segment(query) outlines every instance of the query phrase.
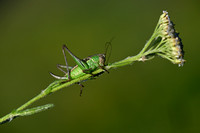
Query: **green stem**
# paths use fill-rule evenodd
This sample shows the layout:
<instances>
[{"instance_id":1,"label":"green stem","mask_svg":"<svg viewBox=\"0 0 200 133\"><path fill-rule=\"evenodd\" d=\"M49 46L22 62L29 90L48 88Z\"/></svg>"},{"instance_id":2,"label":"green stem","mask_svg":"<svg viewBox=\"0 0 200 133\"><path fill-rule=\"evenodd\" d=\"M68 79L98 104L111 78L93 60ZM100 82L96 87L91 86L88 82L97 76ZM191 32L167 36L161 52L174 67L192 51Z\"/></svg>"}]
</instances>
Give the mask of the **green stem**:
<instances>
[{"instance_id":1,"label":"green stem","mask_svg":"<svg viewBox=\"0 0 200 133\"><path fill-rule=\"evenodd\" d=\"M48 94L46 94L42 92L41 93L30 100L18 108L17 107L16 111L20 111L26 108L36 101L42 98L47 95Z\"/></svg>"},{"instance_id":2,"label":"green stem","mask_svg":"<svg viewBox=\"0 0 200 133\"><path fill-rule=\"evenodd\" d=\"M124 59L114 63L108 65L104 67L104 69L109 70L113 68L121 67L124 66L129 65L136 61L143 61L150 60L156 55L160 55L160 56L169 60L172 62L174 62L173 58L167 54L174 55L172 52L164 52L167 51L169 46L171 47L172 43L168 46L163 39L167 37L163 38L161 32L167 32L162 30L164 29L159 26L163 23L162 20L163 19L165 20L166 18L159 19L159 21L155 29L153 34L144 47L140 52L140 53L134 56L130 56ZM39 94L18 108L10 113L0 118L0 124L8 122L17 117L30 115L43 111L52 107L53 107L53 104L49 104L32 108L30 109L25 109L33 103L46 96L57 91L74 84L77 83L93 78L93 75L99 74L105 71L105 70L99 68L91 74L86 74L78 78L69 81L61 80L57 80L52 83L44 90ZM182 60L178 62L179 64L184 62L183 58ZM166 11L162 14L166 15ZM160 41L158 37L162 38Z\"/></svg>"},{"instance_id":3,"label":"green stem","mask_svg":"<svg viewBox=\"0 0 200 133\"><path fill-rule=\"evenodd\" d=\"M7 115L1 118L0 119L0 123L7 121L11 121L14 118L21 115L20 114L19 112L22 111L33 103L46 96L51 93L55 92L63 88L67 87L76 83L79 82L92 78L92 75L90 74L86 74L83 76L70 81L69 81L65 83L61 83L64 81L60 80L55 81L50 85L46 88L46 89L36 96L18 108L14 111ZM107 66L105 66L105 69L108 70L112 68L115 68L131 64L132 63L135 61L139 61L139 59L145 54L138 54L138 55L130 57L128 57L125 59L111 64ZM99 69L95 71L94 70L93 75L98 74L104 71L103 69Z\"/></svg>"}]
</instances>

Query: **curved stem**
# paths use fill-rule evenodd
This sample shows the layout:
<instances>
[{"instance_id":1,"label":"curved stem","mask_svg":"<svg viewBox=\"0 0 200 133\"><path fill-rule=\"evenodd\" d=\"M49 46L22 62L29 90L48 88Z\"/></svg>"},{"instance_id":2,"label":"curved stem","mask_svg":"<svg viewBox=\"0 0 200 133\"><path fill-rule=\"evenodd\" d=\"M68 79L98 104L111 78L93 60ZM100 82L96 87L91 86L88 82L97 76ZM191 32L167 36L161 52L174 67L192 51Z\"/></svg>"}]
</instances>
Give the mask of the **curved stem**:
<instances>
[{"instance_id":1,"label":"curved stem","mask_svg":"<svg viewBox=\"0 0 200 133\"><path fill-rule=\"evenodd\" d=\"M167 31L163 31L162 32L163 28L159 28L162 22L163 21L167 21L165 17L167 14L167 12L163 12L164 15L160 15L162 19L159 19L159 21L155 29L153 34L139 54L138 54L134 56L130 56L122 60L115 62L104 67L104 69L99 68L90 74L85 74L82 76L78 78L68 81L60 79L61 80L57 80L52 83L44 90L39 94L18 108L10 113L0 118L0 124L2 124L10 121L17 117L30 115L46 110L54 106L52 105L54 104L49 104L32 108L30 109L25 109L33 103L50 94L62 89L63 88L67 87L76 83L79 83L86 80L91 79L96 75L100 74L106 70L110 70L110 69L124 66L129 65L136 61L143 61L150 60L156 55L158 55L167 59L174 63L181 65L182 65L184 61L181 57L181 60L176 59L177 58L174 54L175 53L172 53L177 51L168 50L168 47L172 48L174 40L168 40L168 44L167 42L166 44L164 38L168 37L169 35L165 37L161 37L164 36L162 33ZM160 37L163 39L158 39L158 37ZM174 61L174 58L177 60Z\"/></svg>"},{"instance_id":2,"label":"curved stem","mask_svg":"<svg viewBox=\"0 0 200 133\"><path fill-rule=\"evenodd\" d=\"M21 116L20 111L22 111L33 103L46 96L51 93L53 93L63 88L67 87L76 83L79 82L92 78L92 76L100 73L104 71L106 71L102 69L98 69L92 73L94 75L88 74L86 74L83 76L70 81L64 83L64 80L57 80L52 83L44 90L39 94L21 106L14 111L7 115L1 118L0 119L0 123L4 123L5 122L10 121L14 118L18 116ZM125 58L125 59L111 64L107 66L105 66L105 69L108 70L112 68L115 68L131 64L132 63L135 61L139 60L143 55L144 54L140 54L135 56Z\"/></svg>"}]
</instances>

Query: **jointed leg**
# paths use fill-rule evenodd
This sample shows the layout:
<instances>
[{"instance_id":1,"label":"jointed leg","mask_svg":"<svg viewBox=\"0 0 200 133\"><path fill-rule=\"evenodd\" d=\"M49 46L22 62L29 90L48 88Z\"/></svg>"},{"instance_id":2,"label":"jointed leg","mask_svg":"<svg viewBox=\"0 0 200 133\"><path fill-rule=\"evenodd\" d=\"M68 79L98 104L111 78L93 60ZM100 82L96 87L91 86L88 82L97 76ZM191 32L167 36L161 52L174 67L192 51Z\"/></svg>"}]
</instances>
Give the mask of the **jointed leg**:
<instances>
[{"instance_id":1,"label":"jointed leg","mask_svg":"<svg viewBox=\"0 0 200 133\"><path fill-rule=\"evenodd\" d=\"M109 71L103 67L101 66L99 66L99 68L104 70L105 71L109 74Z\"/></svg>"},{"instance_id":2,"label":"jointed leg","mask_svg":"<svg viewBox=\"0 0 200 133\"><path fill-rule=\"evenodd\" d=\"M63 73L67 74L68 73L61 68L66 68L64 69L68 68L64 65L57 64L57 68L63 72ZM69 67L68 65L69 70L73 69L71 68L73 67Z\"/></svg>"},{"instance_id":3,"label":"jointed leg","mask_svg":"<svg viewBox=\"0 0 200 133\"><path fill-rule=\"evenodd\" d=\"M63 70L61 66L58 64L57 63L57 68L65 74L67 73L67 72Z\"/></svg>"},{"instance_id":4,"label":"jointed leg","mask_svg":"<svg viewBox=\"0 0 200 133\"><path fill-rule=\"evenodd\" d=\"M74 59L76 63L82 70L87 69L88 69L88 66L86 62L85 62L81 59L80 59L71 52L66 46L67 45L63 45L63 52L65 48L72 57ZM67 66L68 66L68 65L67 64Z\"/></svg>"},{"instance_id":5,"label":"jointed leg","mask_svg":"<svg viewBox=\"0 0 200 133\"><path fill-rule=\"evenodd\" d=\"M70 73L67 61L65 52L64 48L67 46L63 45L62 50L64 57L66 65L67 72L68 78L69 81L70 79Z\"/></svg>"},{"instance_id":6,"label":"jointed leg","mask_svg":"<svg viewBox=\"0 0 200 133\"><path fill-rule=\"evenodd\" d=\"M67 69L65 68L67 68L66 65L56 64L60 66L59 67ZM69 69L72 69L74 67L68 66Z\"/></svg>"},{"instance_id":7,"label":"jointed leg","mask_svg":"<svg viewBox=\"0 0 200 133\"><path fill-rule=\"evenodd\" d=\"M84 86L79 82L76 84L80 85L81 89L80 90L80 97L82 94L83 88Z\"/></svg>"},{"instance_id":8,"label":"jointed leg","mask_svg":"<svg viewBox=\"0 0 200 133\"><path fill-rule=\"evenodd\" d=\"M61 77L56 75L51 72L49 72L51 76L52 75L54 78L59 79L66 79L66 77Z\"/></svg>"}]
</instances>

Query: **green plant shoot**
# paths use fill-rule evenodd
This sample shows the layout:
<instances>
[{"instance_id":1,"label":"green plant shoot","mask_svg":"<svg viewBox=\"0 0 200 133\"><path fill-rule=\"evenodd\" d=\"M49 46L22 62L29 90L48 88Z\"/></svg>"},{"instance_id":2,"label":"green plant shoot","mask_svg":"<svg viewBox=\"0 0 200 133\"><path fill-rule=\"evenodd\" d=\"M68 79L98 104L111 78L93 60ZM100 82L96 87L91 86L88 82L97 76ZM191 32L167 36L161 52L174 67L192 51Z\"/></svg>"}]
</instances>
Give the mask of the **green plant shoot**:
<instances>
[{"instance_id":1,"label":"green plant shoot","mask_svg":"<svg viewBox=\"0 0 200 133\"><path fill-rule=\"evenodd\" d=\"M76 57L64 44L62 49L64 56L66 65L57 65L58 69L64 72L64 76L58 76L52 73L49 73L58 80L52 83L45 89L39 94L18 108L14 110L10 113L0 118L0 124L6 123L11 121L15 118L23 116L31 115L43 111L53 107L53 104L49 104L32 108L30 109L25 109L33 103L44 97L61 89L69 86L75 84L79 84L81 87L80 95L82 94L82 90L83 86L81 83L89 79L93 79L97 76L105 72L106 71L107 73L109 69L115 68L131 64L136 61L145 61L153 59L156 55L164 58L179 66L183 66L184 62L184 55L183 46L180 38L174 27L174 25L170 19L168 12L164 11L162 15L161 15L157 25L151 37L147 42L143 48L138 54L134 56L130 56L120 61L108 64L106 63L109 57L106 52L103 54L98 54L88 57L84 59L80 59ZM65 51L66 49L75 61L77 65L73 67L69 67L66 58ZM111 46L109 42L106 46L106 51ZM65 72L63 68L67 70Z\"/></svg>"}]
</instances>

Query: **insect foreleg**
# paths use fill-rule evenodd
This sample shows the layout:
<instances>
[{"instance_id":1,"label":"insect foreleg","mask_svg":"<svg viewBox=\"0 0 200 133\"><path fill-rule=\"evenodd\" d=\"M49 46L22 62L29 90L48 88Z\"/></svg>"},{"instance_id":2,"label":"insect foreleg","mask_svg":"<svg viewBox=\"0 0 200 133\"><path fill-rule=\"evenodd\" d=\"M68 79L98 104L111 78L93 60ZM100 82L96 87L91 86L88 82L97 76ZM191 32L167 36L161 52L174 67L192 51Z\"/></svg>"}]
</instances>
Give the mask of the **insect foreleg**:
<instances>
[{"instance_id":1,"label":"insect foreleg","mask_svg":"<svg viewBox=\"0 0 200 133\"><path fill-rule=\"evenodd\" d=\"M105 71L109 74L109 71L103 67L101 66L99 66L99 68L104 70Z\"/></svg>"}]
</instances>

